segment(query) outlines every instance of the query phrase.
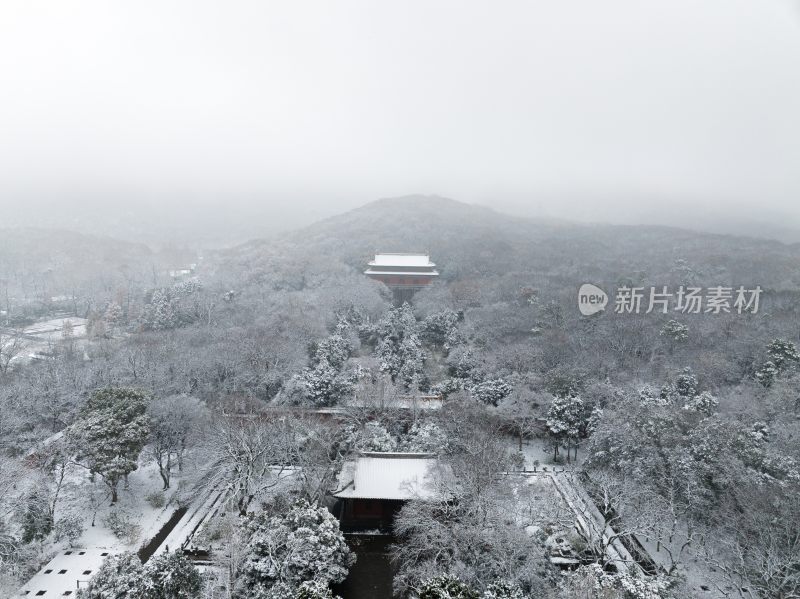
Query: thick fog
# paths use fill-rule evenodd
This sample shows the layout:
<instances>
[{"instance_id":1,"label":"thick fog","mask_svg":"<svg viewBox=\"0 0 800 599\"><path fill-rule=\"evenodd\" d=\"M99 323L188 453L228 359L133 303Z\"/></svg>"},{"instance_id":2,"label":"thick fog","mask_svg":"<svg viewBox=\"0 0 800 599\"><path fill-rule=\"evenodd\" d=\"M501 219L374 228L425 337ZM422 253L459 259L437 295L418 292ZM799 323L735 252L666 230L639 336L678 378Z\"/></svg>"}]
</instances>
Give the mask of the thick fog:
<instances>
[{"instance_id":1,"label":"thick fog","mask_svg":"<svg viewBox=\"0 0 800 599\"><path fill-rule=\"evenodd\" d=\"M3 0L0 9L0 224L80 224L91 214L119 220L156 214L162 222L239 227L245 236L302 224L382 197L415 193L437 194L531 216L619 222L663 222L742 231L742 223L754 223L754 232L789 237L800 221L800 6L791 0L626 0L559 2L420 1L384 2L164 0L139 2Z\"/></svg>"}]
</instances>

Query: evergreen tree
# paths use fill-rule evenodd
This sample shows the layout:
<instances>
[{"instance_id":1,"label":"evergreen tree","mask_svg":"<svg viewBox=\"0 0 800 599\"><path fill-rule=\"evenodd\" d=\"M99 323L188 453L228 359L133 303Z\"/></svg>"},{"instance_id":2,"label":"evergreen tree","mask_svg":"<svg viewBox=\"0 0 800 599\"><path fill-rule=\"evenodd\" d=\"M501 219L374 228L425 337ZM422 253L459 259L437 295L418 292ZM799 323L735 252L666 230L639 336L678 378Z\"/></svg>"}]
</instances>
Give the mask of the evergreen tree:
<instances>
[{"instance_id":1,"label":"evergreen tree","mask_svg":"<svg viewBox=\"0 0 800 599\"><path fill-rule=\"evenodd\" d=\"M177 551L173 553L163 553L152 557L146 565L142 565L137 555L133 553L125 553L107 558L89 583L88 587L77 592L77 599L194 599L200 596L203 585L201 574L182 553Z\"/></svg>"},{"instance_id":2,"label":"evergreen tree","mask_svg":"<svg viewBox=\"0 0 800 599\"><path fill-rule=\"evenodd\" d=\"M585 432L589 417L583 401L578 396L555 396L547 413L546 425L554 443L554 460L558 454L558 448L561 443L566 442L567 448L567 461L570 462L570 448L574 443L576 454L578 440Z\"/></svg>"},{"instance_id":3,"label":"evergreen tree","mask_svg":"<svg viewBox=\"0 0 800 599\"><path fill-rule=\"evenodd\" d=\"M89 469L92 474L99 475L111 491L113 504L118 500L118 485L121 480L138 467L138 458L148 439L149 431L149 418L146 413L148 397L145 393L134 389L122 388L108 388L94 392L82 409L78 419L68 430L68 437L79 462Z\"/></svg>"},{"instance_id":4,"label":"evergreen tree","mask_svg":"<svg viewBox=\"0 0 800 599\"><path fill-rule=\"evenodd\" d=\"M199 596L203 585L202 577L196 567L179 551L169 553L161 553L151 558L144 567L142 579L142 599L193 599Z\"/></svg>"},{"instance_id":5,"label":"evergreen tree","mask_svg":"<svg viewBox=\"0 0 800 599\"><path fill-rule=\"evenodd\" d=\"M390 374L393 382L403 383L408 389L424 378L423 368L427 356L422 348L422 344L418 332L419 326L409 305L405 303L401 307L390 310L377 326L377 330L380 340L377 347L381 370Z\"/></svg>"},{"instance_id":6,"label":"evergreen tree","mask_svg":"<svg viewBox=\"0 0 800 599\"><path fill-rule=\"evenodd\" d=\"M53 517L49 508L49 498L48 494L44 488L37 486L27 493L24 498L21 507L21 518L22 532L21 539L23 543L28 543L42 540L53 530Z\"/></svg>"},{"instance_id":7,"label":"evergreen tree","mask_svg":"<svg viewBox=\"0 0 800 599\"><path fill-rule=\"evenodd\" d=\"M478 593L471 589L462 581L455 577L447 575L442 575L427 580L423 582L417 595L418 599L479 599Z\"/></svg>"},{"instance_id":8,"label":"evergreen tree","mask_svg":"<svg viewBox=\"0 0 800 599\"><path fill-rule=\"evenodd\" d=\"M663 337L669 339L672 344L684 342L688 339L689 328L676 320L672 319L665 324L661 329L659 334Z\"/></svg>"},{"instance_id":9,"label":"evergreen tree","mask_svg":"<svg viewBox=\"0 0 800 599\"><path fill-rule=\"evenodd\" d=\"M767 347L767 353L770 360L774 363L776 368L780 371L784 371L799 364L800 362L800 355L794 343L783 339L774 339Z\"/></svg>"},{"instance_id":10,"label":"evergreen tree","mask_svg":"<svg viewBox=\"0 0 800 599\"><path fill-rule=\"evenodd\" d=\"M368 422L362 427L353 427L349 429L348 435L345 441L345 446L356 451L389 452L397 451L397 440L388 432L384 426L377 422Z\"/></svg>"},{"instance_id":11,"label":"evergreen tree","mask_svg":"<svg viewBox=\"0 0 800 599\"><path fill-rule=\"evenodd\" d=\"M525 599L525 595L518 585L502 581L498 581L489 585L481 596L481 599Z\"/></svg>"},{"instance_id":12,"label":"evergreen tree","mask_svg":"<svg viewBox=\"0 0 800 599\"><path fill-rule=\"evenodd\" d=\"M240 590L243 597L252 598L262 595L279 582L294 587L306 581L317 581L325 584L342 582L355 558L351 553L339 528L338 522L326 508L311 504L301 499L286 514L271 517L263 512L253 517L247 527L251 535L246 547L246 556L241 567Z\"/></svg>"},{"instance_id":13,"label":"evergreen tree","mask_svg":"<svg viewBox=\"0 0 800 599\"><path fill-rule=\"evenodd\" d=\"M121 553L123 554L108 557L86 587L78 591L75 599L125 599L133 597L142 597L143 566L137 555L133 553Z\"/></svg>"},{"instance_id":14,"label":"evergreen tree","mask_svg":"<svg viewBox=\"0 0 800 599\"><path fill-rule=\"evenodd\" d=\"M497 406L499 402L509 395L512 389L510 385L501 379L490 379L470 386L469 389L470 393L478 400L488 405Z\"/></svg>"},{"instance_id":15,"label":"evergreen tree","mask_svg":"<svg viewBox=\"0 0 800 599\"><path fill-rule=\"evenodd\" d=\"M447 435L437 423L428 420L415 422L408 434L405 444L405 450L412 452L422 452L443 453L447 451L448 447L448 439Z\"/></svg>"},{"instance_id":16,"label":"evergreen tree","mask_svg":"<svg viewBox=\"0 0 800 599\"><path fill-rule=\"evenodd\" d=\"M295 599L342 599L339 597L333 595L327 584L316 581L308 581L301 584L294 598Z\"/></svg>"}]
</instances>

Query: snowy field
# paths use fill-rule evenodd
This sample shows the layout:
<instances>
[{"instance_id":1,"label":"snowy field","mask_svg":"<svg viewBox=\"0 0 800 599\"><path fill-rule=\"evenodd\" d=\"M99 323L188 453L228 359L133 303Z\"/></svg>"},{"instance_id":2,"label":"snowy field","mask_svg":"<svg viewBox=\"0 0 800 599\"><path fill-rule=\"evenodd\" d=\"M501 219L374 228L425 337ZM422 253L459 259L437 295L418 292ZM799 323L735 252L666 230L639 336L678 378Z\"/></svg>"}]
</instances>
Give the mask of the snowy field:
<instances>
[{"instance_id":1,"label":"snowy field","mask_svg":"<svg viewBox=\"0 0 800 599\"><path fill-rule=\"evenodd\" d=\"M83 350L87 333L87 319L76 317L63 317L36 322L22 331L21 345L11 363L23 364L49 355L58 344L70 341L75 343L77 348ZM17 342L9 334L5 341L5 346L10 346Z\"/></svg>"}]
</instances>

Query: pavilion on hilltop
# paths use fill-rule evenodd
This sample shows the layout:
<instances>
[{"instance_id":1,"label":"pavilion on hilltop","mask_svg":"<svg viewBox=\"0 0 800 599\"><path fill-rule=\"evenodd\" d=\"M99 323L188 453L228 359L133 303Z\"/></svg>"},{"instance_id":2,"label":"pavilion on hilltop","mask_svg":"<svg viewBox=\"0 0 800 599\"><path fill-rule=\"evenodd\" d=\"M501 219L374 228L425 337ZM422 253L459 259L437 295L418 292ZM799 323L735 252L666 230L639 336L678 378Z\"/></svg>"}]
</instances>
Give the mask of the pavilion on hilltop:
<instances>
[{"instance_id":1,"label":"pavilion on hilltop","mask_svg":"<svg viewBox=\"0 0 800 599\"><path fill-rule=\"evenodd\" d=\"M410 301L416 291L431 284L439 274L428 254L404 253L376 253L374 259L368 263L368 267L364 274L371 278L382 282L392 290L397 302Z\"/></svg>"}]
</instances>

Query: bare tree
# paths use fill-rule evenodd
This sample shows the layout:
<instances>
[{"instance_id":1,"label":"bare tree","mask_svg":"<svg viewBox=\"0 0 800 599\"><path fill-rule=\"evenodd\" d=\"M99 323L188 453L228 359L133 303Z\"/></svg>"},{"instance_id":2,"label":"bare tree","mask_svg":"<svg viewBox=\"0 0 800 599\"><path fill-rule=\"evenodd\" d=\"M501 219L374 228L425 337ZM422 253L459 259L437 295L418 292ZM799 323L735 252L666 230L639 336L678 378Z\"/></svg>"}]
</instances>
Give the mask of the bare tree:
<instances>
[{"instance_id":1,"label":"bare tree","mask_svg":"<svg viewBox=\"0 0 800 599\"><path fill-rule=\"evenodd\" d=\"M180 472L183 468L184 456L192 436L207 418L207 409L200 400L186 395L177 395L153 400L148 406L148 413L151 419L150 443L147 450L158 466L164 489L169 489L173 469L176 464Z\"/></svg>"},{"instance_id":2,"label":"bare tree","mask_svg":"<svg viewBox=\"0 0 800 599\"><path fill-rule=\"evenodd\" d=\"M0 374L5 374L9 371L12 362L24 349L24 331L20 329L0 329Z\"/></svg>"},{"instance_id":3,"label":"bare tree","mask_svg":"<svg viewBox=\"0 0 800 599\"><path fill-rule=\"evenodd\" d=\"M740 596L749 598L772 597L779 599L793 599L800 596L800 496L796 486L769 489L754 484L753 488L739 489L737 500L744 509L736 509L735 514L729 511L724 525L704 547L704 558L721 576L721 583L733 587Z\"/></svg>"},{"instance_id":4,"label":"bare tree","mask_svg":"<svg viewBox=\"0 0 800 599\"><path fill-rule=\"evenodd\" d=\"M263 496L266 491L277 486L286 477L295 474L298 461L298 445L296 420L290 415L276 413L272 414L220 414L209 429L207 442L210 455L209 484L228 489L240 514L244 515L253 501Z\"/></svg>"}]
</instances>

